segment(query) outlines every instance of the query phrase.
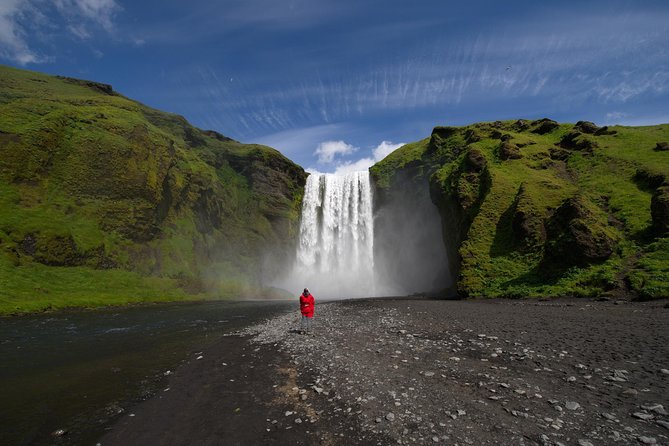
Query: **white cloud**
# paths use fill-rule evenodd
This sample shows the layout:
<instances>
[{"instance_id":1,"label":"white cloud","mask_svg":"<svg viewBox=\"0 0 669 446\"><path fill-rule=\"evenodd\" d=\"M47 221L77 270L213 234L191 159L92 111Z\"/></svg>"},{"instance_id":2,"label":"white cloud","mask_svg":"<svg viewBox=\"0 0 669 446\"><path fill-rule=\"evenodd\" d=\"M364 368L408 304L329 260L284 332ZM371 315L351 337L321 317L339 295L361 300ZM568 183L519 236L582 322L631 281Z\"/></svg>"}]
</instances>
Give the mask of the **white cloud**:
<instances>
[{"instance_id":1,"label":"white cloud","mask_svg":"<svg viewBox=\"0 0 669 446\"><path fill-rule=\"evenodd\" d=\"M334 158L339 155L351 154L358 151L359 148L340 140L341 141L326 141L319 144L319 147L314 154L319 156L318 161L321 164L330 164L335 163L334 174L339 175L352 172L366 170L395 150L405 144L401 143L396 144L389 141L382 141L378 146L371 150L371 155L355 160L338 161ZM321 173L312 167L306 170L313 173Z\"/></svg>"},{"instance_id":2,"label":"white cloud","mask_svg":"<svg viewBox=\"0 0 669 446\"><path fill-rule=\"evenodd\" d=\"M394 151L406 143L398 143L396 144L389 141L384 140L373 150L374 160L378 162Z\"/></svg>"},{"instance_id":3,"label":"white cloud","mask_svg":"<svg viewBox=\"0 0 669 446\"><path fill-rule=\"evenodd\" d=\"M318 163L327 164L334 162L334 157L351 154L359 149L343 141L339 140L340 141L325 141L320 143L313 154L318 156Z\"/></svg>"},{"instance_id":4,"label":"white cloud","mask_svg":"<svg viewBox=\"0 0 669 446\"><path fill-rule=\"evenodd\" d=\"M375 160L371 158L363 158L353 162L349 161L342 163L338 164L334 172L335 175L342 175L347 173L359 171L363 171L368 169L375 164Z\"/></svg>"}]
</instances>

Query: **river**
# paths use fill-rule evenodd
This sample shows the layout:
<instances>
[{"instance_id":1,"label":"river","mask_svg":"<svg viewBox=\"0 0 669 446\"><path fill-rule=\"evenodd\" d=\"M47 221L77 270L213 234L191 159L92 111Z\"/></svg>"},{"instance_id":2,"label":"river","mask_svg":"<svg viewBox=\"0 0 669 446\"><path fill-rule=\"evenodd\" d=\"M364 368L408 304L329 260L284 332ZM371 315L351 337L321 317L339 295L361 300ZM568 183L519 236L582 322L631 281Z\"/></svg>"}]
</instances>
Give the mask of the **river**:
<instances>
[{"instance_id":1,"label":"river","mask_svg":"<svg viewBox=\"0 0 669 446\"><path fill-rule=\"evenodd\" d=\"M244 301L240 302L219 301L215 302L176 304L159 304L135 307L64 311L46 314L0 319L0 445L92 444L116 418L133 404L149 397L159 388L161 378L180 364L226 333L239 329L275 314L294 309L294 305L287 302ZM61 438L51 434L60 428L67 432Z\"/></svg>"}]
</instances>

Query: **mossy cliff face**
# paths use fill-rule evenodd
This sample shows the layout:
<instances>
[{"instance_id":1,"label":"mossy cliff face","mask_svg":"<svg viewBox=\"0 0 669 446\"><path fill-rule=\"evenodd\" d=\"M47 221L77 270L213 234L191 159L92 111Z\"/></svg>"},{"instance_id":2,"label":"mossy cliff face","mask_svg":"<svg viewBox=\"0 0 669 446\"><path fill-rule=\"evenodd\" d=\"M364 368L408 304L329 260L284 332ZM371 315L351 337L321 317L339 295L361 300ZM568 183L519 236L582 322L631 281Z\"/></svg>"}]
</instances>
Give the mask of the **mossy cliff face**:
<instances>
[{"instance_id":1,"label":"mossy cliff face","mask_svg":"<svg viewBox=\"0 0 669 446\"><path fill-rule=\"evenodd\" d=\"M0 281L0 297L5 311L38 309L47 306L110 303L114 301L185 298L192 296L239 296L278 271L292 253L306 172L273 149L264 146L241 144L212 131L200 131L179 116L157 111L119 95L107 85L0 67ZM88 283L92 287L78 291L77 286Z\"/></svg>"},{"instance_id":2,"label":"mossy cliff face","mask_svg":"<svg viewBox=\"0 0 669 446\"><path fill-rule=\"evenodd\" d=\"M465 127L436 127L430 138L402 147L370 169L381 198L405 187L405 172L409 170L429 185L432 202L439 208L445 247L459 294L463 296L498 296L613 295L627 293L642 298L669 297L669 191L669 158L665 146L669 136L669 125L642 127L600 127L592 123L561 124L549 119L532 121L523 120L473 124Z\"/></svg>"}]
</instances>

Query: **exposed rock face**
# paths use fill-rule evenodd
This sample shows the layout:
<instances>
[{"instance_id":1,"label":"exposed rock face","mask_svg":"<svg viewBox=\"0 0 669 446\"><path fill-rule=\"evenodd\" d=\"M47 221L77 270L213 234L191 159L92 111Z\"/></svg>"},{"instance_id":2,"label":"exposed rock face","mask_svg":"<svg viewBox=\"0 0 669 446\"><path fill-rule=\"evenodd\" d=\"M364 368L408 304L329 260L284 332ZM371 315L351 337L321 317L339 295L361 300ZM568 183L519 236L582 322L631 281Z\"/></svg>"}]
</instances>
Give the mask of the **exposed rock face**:
<instances>
[{"instance_id":1,"label":"exposed rock face","mask_svg":"<svg viewBox=\"0 0 669 446\"><path fill-rule=\"evenodd\" d=\"M658 187L652 197L651 204L651 214L654 226L658 233L665 234L669 232L669 185L663 185L665 186Z\"/></svg>"},{"instance_id":2,"label":"exposed rock face","mask_svg":"<svg viewBox=\"0 0 669 446\"><path fill-rule=\"evenodd\" d=\"M608 226L605 218L595 206L586 199L580 196L576 196L565 201L548 220L546 226L547 243L545 249L545 265L584 265L605 260L612 254L616 246L617 240L613 231Z\"/></svg>"}]
</instances>

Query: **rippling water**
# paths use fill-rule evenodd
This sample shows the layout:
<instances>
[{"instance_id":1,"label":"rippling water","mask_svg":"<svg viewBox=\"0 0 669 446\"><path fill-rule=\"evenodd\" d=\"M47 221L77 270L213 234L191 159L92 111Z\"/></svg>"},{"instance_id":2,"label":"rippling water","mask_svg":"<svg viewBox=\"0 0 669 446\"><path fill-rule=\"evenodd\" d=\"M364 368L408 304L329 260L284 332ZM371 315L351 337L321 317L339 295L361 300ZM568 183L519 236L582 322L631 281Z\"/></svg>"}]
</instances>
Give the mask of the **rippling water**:
<instances>
[{"instance_id":1,"label":"rippling water","mask_svg":"<svg viewBox=\"0 0 669 446\"><path fill-rule=\"evenodd\" d=\"M131 403L148 397L155 389L162 375L227 332L241 328L273 314L291 309L291 304L284 302L208 302L189 304L164 304L118 309L68 311L41 315L0 319L0 445L76 444L93 443L106 426ZM69 434L57 440L50 435L57 429L65 429Z\"/></svg>"}]
</instances>

